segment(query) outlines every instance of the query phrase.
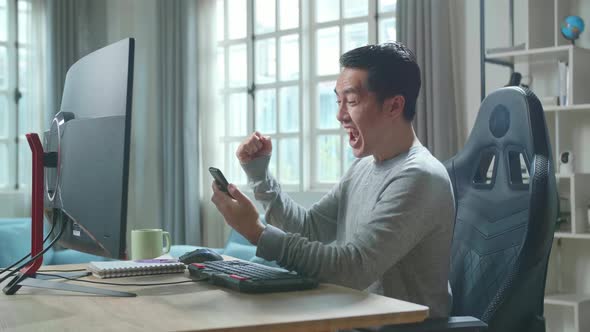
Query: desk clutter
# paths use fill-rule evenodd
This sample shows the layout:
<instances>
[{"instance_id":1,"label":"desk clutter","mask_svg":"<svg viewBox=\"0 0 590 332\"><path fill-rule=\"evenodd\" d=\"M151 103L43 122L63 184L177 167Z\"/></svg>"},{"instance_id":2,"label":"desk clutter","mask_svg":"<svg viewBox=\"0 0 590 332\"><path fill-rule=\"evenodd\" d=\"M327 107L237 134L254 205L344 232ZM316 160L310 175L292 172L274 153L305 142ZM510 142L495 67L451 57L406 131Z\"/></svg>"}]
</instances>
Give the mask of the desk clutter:
<instances>
[{"instance_id":1,"label":"desk clutter","mask_svg":"<svg viewBox=\"0 0 590 332\"><path fill-rule=\"evenodd\" d=\"M110 261L90 262L87 268L95 277L102 278L109 278L147 275L171 273L180 273L184 272L186 267L184 263L178 261L173 259L154 259L150 260L128 261Z\"/></svg>"}]
</instances>

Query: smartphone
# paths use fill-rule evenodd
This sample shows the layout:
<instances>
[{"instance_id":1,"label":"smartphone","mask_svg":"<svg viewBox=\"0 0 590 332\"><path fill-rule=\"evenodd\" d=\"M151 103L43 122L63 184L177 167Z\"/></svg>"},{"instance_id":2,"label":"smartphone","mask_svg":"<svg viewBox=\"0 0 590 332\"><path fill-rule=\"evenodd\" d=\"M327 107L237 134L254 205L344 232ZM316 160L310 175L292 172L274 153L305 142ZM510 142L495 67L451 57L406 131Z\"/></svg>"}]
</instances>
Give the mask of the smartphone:
<instances>
[{"instance_id":1,"label":"smartphone","mask_svg":"<svg viewBox=\"0 0 590 332\"><path fill-rule=\"evenodd\" d=\"M215 180L216 183L221 191L228 193L228 186L229 184L222 172L217 168L213 167L209 167L209 171Z\"/></svg>"}]
</instances>

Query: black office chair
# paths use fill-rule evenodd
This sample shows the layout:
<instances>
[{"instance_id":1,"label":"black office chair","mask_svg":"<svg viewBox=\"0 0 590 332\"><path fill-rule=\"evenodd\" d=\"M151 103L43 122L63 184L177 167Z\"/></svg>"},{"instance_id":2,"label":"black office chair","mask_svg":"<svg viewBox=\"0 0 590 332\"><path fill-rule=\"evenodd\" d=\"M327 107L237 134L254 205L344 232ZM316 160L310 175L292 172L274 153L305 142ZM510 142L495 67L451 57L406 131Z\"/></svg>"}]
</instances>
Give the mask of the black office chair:
<instances>
[{"instance_id":1,"label":"black office chair","mask_svg":"<svg viewBox=\"0 0 590 332\"><path fill-rule=\"evenodd\" d=\"M451 316L473 316L428 320L423 323L398 326L382 327L381 331L486 331L501 332L521 331L544 332L543 303L547 267L559 205L551 149L542 106L537 98L531 91L517 87L507 87L495 91L483 101L472 132L462 151L445 163L452 181L456 202L456 218L452 246L450 280L453 296Z\"/></svg>"}]
</instances>

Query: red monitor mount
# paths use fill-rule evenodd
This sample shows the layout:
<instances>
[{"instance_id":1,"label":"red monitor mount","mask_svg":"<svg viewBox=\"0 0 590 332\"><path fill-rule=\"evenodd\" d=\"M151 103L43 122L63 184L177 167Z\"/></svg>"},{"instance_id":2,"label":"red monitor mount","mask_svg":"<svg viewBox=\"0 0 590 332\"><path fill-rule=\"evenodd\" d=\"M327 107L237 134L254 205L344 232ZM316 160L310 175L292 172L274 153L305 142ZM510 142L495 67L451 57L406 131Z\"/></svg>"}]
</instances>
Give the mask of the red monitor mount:
<instances>
[{"instance_id":1,"label":"red monitor mount","mask_svg":"<svg viewBox=\"0 0 590 332\"><path fill-rule=\"evenodd\" d=\"M31 235L31 258L38 254L43 250L43 187L44 177L43 148L38 135L34 133L26 134L27 140L32 151L32 207L31 212L32 216ZM21 273L28 276L34 276L43 262L43 255L40 255L37 259L30 264L22 269Z\"/></svg>"},{"instance_id":2,"label":"red monitor mount","mask_svg":"<svg viewBox=\"0 0 590 332\"><path fill-rule=\"evenodd\" d=\"M28 133L26 137L32 152L32 209L31 213L32 217L31 234L31 257L39 256L24 267L15 276L3 289L4 293L8 295L13 295L23 286L70 291L101 295L123 297L132 297L137 295L132 293L115 291L110 290L63 283L58 283L47 280L54 278L36 274L43 262L43 255L39 253L43 252L43 232L44 180L44 165L56 167L56 162L48 162L47 159L51 159L51 155L44 153L42 145L38 135L35 133ZM88 275L87 273L69 274L67 276L62 273L62 276L70 278Z\"/></svg>"}]
</instances>

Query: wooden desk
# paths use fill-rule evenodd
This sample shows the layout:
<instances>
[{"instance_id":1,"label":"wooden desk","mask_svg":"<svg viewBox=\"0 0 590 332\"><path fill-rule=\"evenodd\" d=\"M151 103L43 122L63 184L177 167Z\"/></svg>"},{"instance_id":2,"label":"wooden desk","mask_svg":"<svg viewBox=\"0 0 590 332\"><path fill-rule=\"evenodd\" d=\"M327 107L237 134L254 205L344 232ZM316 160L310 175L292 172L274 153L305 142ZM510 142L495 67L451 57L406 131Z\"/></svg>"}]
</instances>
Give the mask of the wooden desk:
<instances>
[{"instance_id":1,"label":"wooden desk","mask_svg":"<svg viewBox=\"0 0 590 332\"><path fill-rule=\"evenodd\" d=\"M424 320L428 314L428 307L334 285L323 284L314 290L253 295L245 294L214 286L205 281L185 284L141 287L133 286L107 286L84 283L79 284L133 292L139 296L132 298L113 298L26 287L22 287L16 295L10 296L0 293L0 330L19 331L141 331L166 330L201 331L205 330L222 331L330 331L347 328L416 322ZM169 282L185 280L189 277L186 273L136 277L106 279L86 278L92 280L125 283ZM85 268L85 263L75 265L47 266L44 269L70 269Z\"/></svg>"}]
</instances>

